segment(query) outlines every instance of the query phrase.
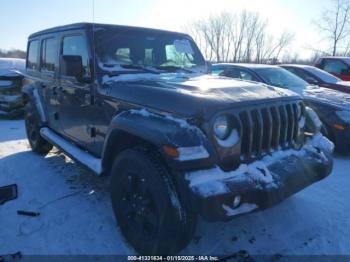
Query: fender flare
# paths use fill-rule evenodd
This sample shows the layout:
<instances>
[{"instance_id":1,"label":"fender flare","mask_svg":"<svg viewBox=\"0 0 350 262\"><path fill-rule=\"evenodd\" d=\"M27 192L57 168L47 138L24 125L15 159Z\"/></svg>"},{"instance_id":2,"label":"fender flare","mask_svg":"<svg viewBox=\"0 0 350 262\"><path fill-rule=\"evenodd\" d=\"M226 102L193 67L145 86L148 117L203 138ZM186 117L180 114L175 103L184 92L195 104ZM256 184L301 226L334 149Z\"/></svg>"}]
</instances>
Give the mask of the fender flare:
<instances>
[{"instance_id":1,"label":"fender flare","mask_svg":"<svg viewBox=\"0 0 350 262\"><path fill-rule=\"evenodd\" d=\"M22 91L22 95L24 103L31 103L40 122L40 125L44 126L47 122L47 121L45 113L39 92L38 88L35 86L31 84L23 86Z\"/></svg>"},{"instance_id":2,"label":"fender flare","mask_svg":"<svg viewBox=\"0 0 350 262\"><path fill-rule=\"evenodd\" d=\"M111 164L110 163L123 148L120 144L127 143L126 139L130 136L147 143L158 149L165 145L177 148L188 148L202 146L208 152L208 156L205 160L205 165L210 166L214 163L213 155L216 155L214 150L211 144L202 131L198 127L189 124L184 120L176 118L154 114L144 110L129 110L116 115L111 122L105 141L102 154L102 166L103 170L108 170ZM185 169L195 162L203 162L203 159L183 161L171 158L164 153L163 150L158 150L163 158L170 167L178 169ZM115 150L116 147L121 149Z\"/></svg>"}]
</instances>

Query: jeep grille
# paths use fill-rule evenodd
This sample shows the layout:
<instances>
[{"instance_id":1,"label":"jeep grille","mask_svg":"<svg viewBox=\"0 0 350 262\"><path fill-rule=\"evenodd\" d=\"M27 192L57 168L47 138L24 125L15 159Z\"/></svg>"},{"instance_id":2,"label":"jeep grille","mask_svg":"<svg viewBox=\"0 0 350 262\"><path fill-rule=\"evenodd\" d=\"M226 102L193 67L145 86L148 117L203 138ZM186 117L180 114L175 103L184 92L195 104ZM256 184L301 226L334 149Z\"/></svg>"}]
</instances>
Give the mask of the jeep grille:
<instances>
[{"instance_id":1,"label":"jeep grille","mask_svg":"<svg viewBox=\"0 0 350 262\"><path fill-rule=\"evenodd\" d=\"M261 157L264 154L270 153L281 148L287 148L295 146L297 144L299 131L298 110L299 103L292 103L244 111L239 113L239 117L241 124L241 132L242 136L241 147L241 160L246 161Z\"/></svg>"}]
</instances>

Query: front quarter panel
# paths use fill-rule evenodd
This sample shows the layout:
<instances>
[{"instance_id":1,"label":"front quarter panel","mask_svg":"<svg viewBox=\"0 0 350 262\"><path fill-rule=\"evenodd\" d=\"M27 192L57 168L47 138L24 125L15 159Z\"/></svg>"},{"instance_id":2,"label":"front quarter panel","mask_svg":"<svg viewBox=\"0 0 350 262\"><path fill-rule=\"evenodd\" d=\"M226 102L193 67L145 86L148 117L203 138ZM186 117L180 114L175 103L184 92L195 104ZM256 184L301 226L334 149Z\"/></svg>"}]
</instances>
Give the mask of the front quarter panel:
<instances>
[{"instance_id":1,"label":"front quarter panel","mask_svg":"<svg viewBox=\"0 0 350 262\"><path fill-rule=\"evenodd\" d=\"M211 144L201 130L197 127L186 122L186 120L175 118L171 116L165 116L152 113L143 109L144 110L131 110L123 112L114 117L109 128L105 142L102 155L104 167L108 166L107 159L111 159L110 155L113 151L113 147L118 146L118 143L124 143L119 139L112 139L118 137L118 133L126 133L138 138L158 148L163 157L171 169L182 170L190 169L193 167L197 168L202 167L210 167L216 162L216 155ZM175 148L188 148L201 146L205 148L208 153L208 157L189 160L179 159L169 157L161 150L163 146L169 146Z\"/></svg>"}]
</instances>

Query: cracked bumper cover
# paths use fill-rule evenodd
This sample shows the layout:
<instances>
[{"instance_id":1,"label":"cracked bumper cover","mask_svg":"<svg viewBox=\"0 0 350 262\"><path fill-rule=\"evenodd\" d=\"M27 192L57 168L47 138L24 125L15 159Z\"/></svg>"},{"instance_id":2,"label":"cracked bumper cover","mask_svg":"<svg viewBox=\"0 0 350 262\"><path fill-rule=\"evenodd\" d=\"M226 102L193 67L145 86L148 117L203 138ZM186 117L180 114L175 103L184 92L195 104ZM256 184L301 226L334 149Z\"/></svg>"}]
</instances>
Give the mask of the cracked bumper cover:
<instances>
[{"instance_id":1,"label":"cracked bumper cover","mask_svg":"<svg viewBox=\"0 0 350 262\"><path fill-rule=\"evenodd\" d=\"M263 167L255 166L255 169L249 168L243 169L243 172L225 176L225 171L217 175L217 170L211 174L214 177L202 183L198 180L193 183L189 182L192 199L192 205L201 216L208 221L223 221L239 215L265 209L278 203L316 182L321 180L326 177L331 173L333 165L332 154L333 149L327 150L312 146L308 146L294 154L288 154L279 158L275 161L271 161ZM237 207L233 209L233 204L235 196L240 196L241 200L241 204ZM216 175L220 177L215 181ZM210 173L206 172L207 178ZM259 176L258 172L261 172Z\"/></svg>"}]
</instances>

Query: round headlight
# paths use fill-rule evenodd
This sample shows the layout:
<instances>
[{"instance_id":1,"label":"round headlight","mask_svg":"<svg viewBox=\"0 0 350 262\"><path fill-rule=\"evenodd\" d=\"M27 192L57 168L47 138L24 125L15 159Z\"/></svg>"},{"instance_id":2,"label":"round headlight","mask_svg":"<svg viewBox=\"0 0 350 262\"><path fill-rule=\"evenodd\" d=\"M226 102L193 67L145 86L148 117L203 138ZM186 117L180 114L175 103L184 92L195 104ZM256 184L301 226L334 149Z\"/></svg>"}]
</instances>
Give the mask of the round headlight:
<instances>
[{"instance_id":1,"label":"round headlight","mask_svg":"<svg viewBox=\"0 0 350 262\"><path fill-rule=\"evenodd\" d=\"M312 108L308 107L306 107L306 124L310 131L316 134L320 132L323 124L322 123L317 114Z\"/></svg>"},{"instance_id":2,"label":"round headlight","mask_svg":"<svg viewBox=\"0 0 350 262\"><path fill-rule=\"evenodd\" d=\"M216 118L214 122L213 128L215 136L220 139L223 140L227 138L230 132L229 121L227 116L220 116Z\"/></svg>"}]
</instances>

